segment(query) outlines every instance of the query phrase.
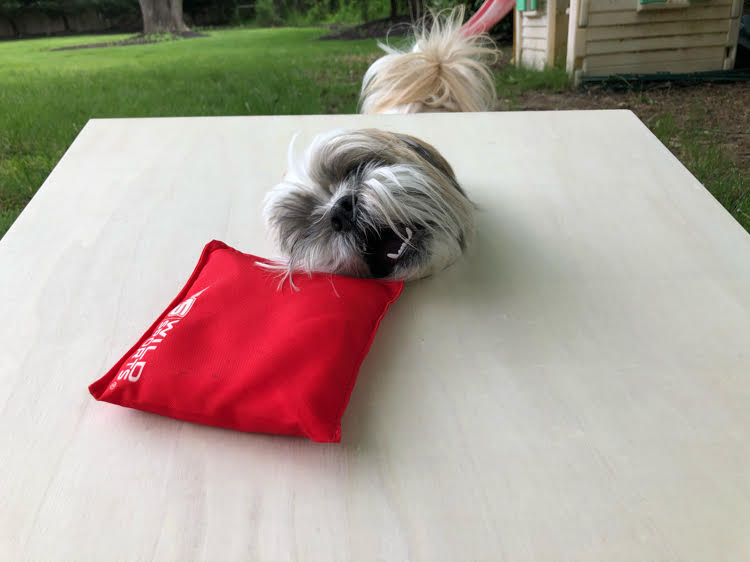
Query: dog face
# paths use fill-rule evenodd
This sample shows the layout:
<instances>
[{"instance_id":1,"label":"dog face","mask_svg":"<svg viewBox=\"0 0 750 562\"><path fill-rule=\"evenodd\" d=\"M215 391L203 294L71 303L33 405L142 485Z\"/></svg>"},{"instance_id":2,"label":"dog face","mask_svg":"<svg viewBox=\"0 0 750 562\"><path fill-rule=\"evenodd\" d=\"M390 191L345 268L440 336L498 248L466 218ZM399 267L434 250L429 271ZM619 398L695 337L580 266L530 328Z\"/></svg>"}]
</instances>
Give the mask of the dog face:
<instances>
[{"instance_id":1,"label":"dog face","mask_svg":"<svg viewBox=\"0 0 750 562\"><path fill-rule=\"evenodd\" d=\"M295 271L335 273L348 276L406 280L421 278L450 265L460 256L472 237L474 222L474 206L459 185L449 164L432 146L411 136L372 129L350 131L338 131L318 136L300 159L296 158L290 146L288 171L282 181L267 194L264 205L264 219L284 256L283 268L290 274Z\"/></svg>"}]
</instances>

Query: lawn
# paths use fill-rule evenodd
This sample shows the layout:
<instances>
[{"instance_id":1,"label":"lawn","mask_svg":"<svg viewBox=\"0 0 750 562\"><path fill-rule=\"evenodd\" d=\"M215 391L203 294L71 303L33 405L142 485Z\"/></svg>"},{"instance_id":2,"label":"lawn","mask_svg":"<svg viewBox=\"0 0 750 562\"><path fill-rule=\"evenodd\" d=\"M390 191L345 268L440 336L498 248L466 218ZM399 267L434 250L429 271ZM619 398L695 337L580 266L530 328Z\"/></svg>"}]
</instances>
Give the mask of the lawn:
<instances>
[{"instance_id":1,"label":"lawn","mask_svg":"<svg viewBox=\"0 0 750 562\"><path fill-rule=\"evenodd\" d=\"M238 29L207 32L209 37L118 47L53 51L58 47L115 41L126 36L92 36L0 42L0 237L4 234L90 117L354 113L363 72L379 53L375 40L320 41L324 29ZM539 73L511 66L509 49L505 49L496 77L500 109L548 109L631 108L749 232L750 228L750 145L744 125L750 117L750 110L743 101L750 92L750 85L723 86L649 93L573 92L568 89L566 73L558 68Z\"/></svg>"},{"instance_id":2,"label":"lawn","mask_svg":"<svg viewBox=\"0 0 750 562\"><path fill-rule=\"evenodd\" d=\"M85 124L89 118L116 117L349 113L355 112L361 76L379 51L374 40L346 41L318 41L324 31L320 29L237 30L210 31L208 37L130 46L54 51L58 47L119 40L126 36L89 36L0 42L0 236L4 234Z\"/></svg>"}]
</instances>

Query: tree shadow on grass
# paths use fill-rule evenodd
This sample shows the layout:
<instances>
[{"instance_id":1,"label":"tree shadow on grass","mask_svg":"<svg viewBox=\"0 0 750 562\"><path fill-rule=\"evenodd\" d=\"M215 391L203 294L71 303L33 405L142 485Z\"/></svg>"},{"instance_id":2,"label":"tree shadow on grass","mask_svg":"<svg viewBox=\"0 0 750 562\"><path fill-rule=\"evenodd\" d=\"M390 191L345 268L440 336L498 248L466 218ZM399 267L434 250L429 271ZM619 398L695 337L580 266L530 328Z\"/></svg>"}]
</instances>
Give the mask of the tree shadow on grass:
<instances>
[{"instance_id":1,"label":"tree shadow on grass","mask_svg":"<svg viewBox=\"0 0 750 562\"><path fill-rule=\"evenodd\" d=\"M125 46L154 43L183 39L202 37L208 37L208 34L192 31L185 31L185 32L154 34L145 34L141 33L119 41L95 43L60 47L50 50L55 51L76 50L81 49L98 48L120 46Z\"/></svg>"}]
</instances>

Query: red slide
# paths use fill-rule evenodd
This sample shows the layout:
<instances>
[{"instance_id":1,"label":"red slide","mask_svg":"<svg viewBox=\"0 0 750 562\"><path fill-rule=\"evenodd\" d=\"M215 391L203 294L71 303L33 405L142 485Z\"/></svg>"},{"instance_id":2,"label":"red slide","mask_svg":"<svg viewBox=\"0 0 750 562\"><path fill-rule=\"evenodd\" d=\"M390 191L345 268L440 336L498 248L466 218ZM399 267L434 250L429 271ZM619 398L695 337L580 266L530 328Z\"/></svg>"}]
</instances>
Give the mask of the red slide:
<instances>
[{"instance_id":1,"label":"red slide","mask_svg":"<svg viewBox=\"0 0 750 562\"><path fill-rule=\"evenodd\" d=\"M463 36L472 35L487 32L499 21L512 11L515 4L515 0L485 0L479 10L472 16L470 20L463 25L461 29Z\"/></svg>"}]
</instances>

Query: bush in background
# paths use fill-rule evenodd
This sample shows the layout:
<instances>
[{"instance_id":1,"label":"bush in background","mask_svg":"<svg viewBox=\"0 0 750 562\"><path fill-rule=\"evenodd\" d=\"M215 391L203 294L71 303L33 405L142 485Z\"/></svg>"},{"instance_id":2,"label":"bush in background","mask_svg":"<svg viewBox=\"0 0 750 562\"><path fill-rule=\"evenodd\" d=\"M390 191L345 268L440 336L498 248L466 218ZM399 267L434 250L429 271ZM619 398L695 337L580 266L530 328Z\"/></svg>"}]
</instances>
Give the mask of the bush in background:
<instances>
[{"instance_id":1,"label":"bush in background","mask_svg":"<svg viewBox=\"0 0 750 562\"><path fill-rule=\"evenodd\" d=\"M450 8L457 4L456 0L183 0L183 11L186 23L191 26L218 26L248 24L264 27L281 26L307 26L325 24L357 24L375 20L385 19L394 15L407 15L414 12L414 7L419 6L418 13L424 13L427 7L439 10ZM80 23L76 25L74 17L83 22L83 14L88 15L85 25L98 27L85 31L133 31L140 26L140 8L138 0L0 0L0 35L20 37L25 35L48 34L82 31ZM483 0L467 0L467 14L473 13L481 4ZM508 28L507 33L512 33L512 18L506 18L500 23Z\"/></svg>"}]
</instances>

